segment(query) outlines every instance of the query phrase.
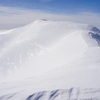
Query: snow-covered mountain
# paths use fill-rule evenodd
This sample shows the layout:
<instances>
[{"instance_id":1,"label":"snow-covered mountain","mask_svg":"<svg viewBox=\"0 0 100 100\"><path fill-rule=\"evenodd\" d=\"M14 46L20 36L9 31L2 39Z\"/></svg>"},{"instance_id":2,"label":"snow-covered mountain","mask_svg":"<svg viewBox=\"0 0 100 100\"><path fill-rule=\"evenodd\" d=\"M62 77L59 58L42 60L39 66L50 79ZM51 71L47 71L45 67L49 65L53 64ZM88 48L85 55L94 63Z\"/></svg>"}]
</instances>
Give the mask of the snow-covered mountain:
<instances>
[{"instance_id":1,"label":"snow-covered mountain","mask_svg":"<svg viewBox=\"0 0 100 100\"><path fill-rule=\"evenodd\" d=\"M55 21L39 20L37 20L32 23L23 27L18 28L14 29L4 32L0 33L0 100L100 100L100 82L99 78L100 74L100 67L99 69L100 63L100 31L98 28L85 24L71 22Z\"/></svg>"}]
</instances>

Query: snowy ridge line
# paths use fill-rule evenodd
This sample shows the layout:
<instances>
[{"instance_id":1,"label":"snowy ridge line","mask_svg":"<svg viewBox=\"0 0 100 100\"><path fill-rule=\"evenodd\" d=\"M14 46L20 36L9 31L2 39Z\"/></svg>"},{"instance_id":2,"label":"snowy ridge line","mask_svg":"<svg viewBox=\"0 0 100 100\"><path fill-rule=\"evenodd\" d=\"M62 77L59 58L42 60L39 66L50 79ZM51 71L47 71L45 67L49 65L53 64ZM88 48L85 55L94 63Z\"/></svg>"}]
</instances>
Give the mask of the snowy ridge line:
<instances>
[{"instance_id":1,"label":"snowy ridge line","mask_svg":"<svg viewBox=\"0 0 100 100\"><path fill-rule=\"evenodd\" d=\"M17 28L7 31L0 35L0 80L4 81L5 78L13 80L18 78L19 81L19 76L22 76L22 79L25 78L33 76L36 76L37 74L41 74L48 71L56 68L56 66L58 67L72 62L76 59L77 59L81 58L83 54L86 50L88 48L91 46L93 47L97 47L100 46L100 31L98 28L85 24L81 24L72 22L54 21L49 21L45 20L41 19L43 20L37 20L30 24L19 28ZM40 71L38 70L39 68L40 70ZM34 65L34 69L33 67ZM26 72L26 76L25 74Z\"/></svg>"},{"instance_id":2,"label":"snowy ridge line","mask_svg":"<svg viewBox=\"0 0 100 100\"><path fill-rule=\"evenodd\" d=\"M15 93L2 96L0 96L0 100L100 100L100 89L87 88L83 89L77 88L71 88L67 89L60 89L49 91L43 91L31 94L25 97L27 99L19 98L21 99L16 99L16 94L17 96L19 95L20 97L20 93Z\"/></svg>"},{"instance_id":3,"label":"snowy ridge line","mask_svg":"<svg viewBox=\"0 0 100 100\"><path fill-rule=\"evenodd\" d=\"M19 79L19 76L21 76L25 78L28 76L28 77L35 76L38 74L40 74L48 71L53 69L57 66L58 67L61 65L71 62L74 57L70 55L66 55L70 53L70 49L73 50L71 53L77 51L76 49L80 48L80 44L77 44L77 43L81 43L83 46L82 50L79 50L79 55L81 54L80 51L83 51L87 46L87 44L83 38L80 33L89 29L88 25L84 24L80 24L76 23L59 21L51 21L37 20L32 23L28 25L18 28L13 29L5 32L1 35L0 36L0 80L4 81L5 78L13 80L14 79ZM76 41L76 44L75 45L74 43L73 45L74 41ZM68 53L67 53L65 49L67 49L68 51ZM75 54L75 58L76 60L76 56ZM72 47L70 46L71 44L72 46ZM38 63L39 61L40 63L40 64ZM39 68L40 70L40 71L38 70ZM69 48L69 50L68 49L66 48ZM66 53L61 53L64 52ZM67 63L66 61L67 58ZM56 63L51 63L54 62ZM76 38L75 36L76 34ZM61 51L60 49L61 47ZM62 59L63 57L63 61ZM34 65L34 69L33 67ZM51 67L52 65L52 69ZM26 76L25 74L26 72Z\"/></svg>"}]
</instances>

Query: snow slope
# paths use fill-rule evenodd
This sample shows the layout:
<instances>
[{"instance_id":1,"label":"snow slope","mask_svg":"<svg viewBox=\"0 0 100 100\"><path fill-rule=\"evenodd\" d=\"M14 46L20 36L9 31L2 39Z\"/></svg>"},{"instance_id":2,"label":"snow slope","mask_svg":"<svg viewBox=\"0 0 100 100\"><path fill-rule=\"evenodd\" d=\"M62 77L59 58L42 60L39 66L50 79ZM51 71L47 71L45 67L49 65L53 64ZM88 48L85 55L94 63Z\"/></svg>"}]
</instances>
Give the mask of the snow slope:
<instances>
[{"instance_id":1,"label":"snow slope","mask_svg":"<svg viewBox=\"0 0 100 100\"><path fill-rule=\"evenodd\" d=\"M37 20L32 23L23 27L18 28L7 31L0 34L0 100L79 100L90 100L91 98L94 100L100 100L100 82L99 78L100 74L100 67L99 69L100 63L100 31L98 28L85 24L70 22L56 21L38 20ZM75 93L71 93L74 92L75 90ZM80 91L81 93L78 92Z\"/></svg>"}]
</instances>

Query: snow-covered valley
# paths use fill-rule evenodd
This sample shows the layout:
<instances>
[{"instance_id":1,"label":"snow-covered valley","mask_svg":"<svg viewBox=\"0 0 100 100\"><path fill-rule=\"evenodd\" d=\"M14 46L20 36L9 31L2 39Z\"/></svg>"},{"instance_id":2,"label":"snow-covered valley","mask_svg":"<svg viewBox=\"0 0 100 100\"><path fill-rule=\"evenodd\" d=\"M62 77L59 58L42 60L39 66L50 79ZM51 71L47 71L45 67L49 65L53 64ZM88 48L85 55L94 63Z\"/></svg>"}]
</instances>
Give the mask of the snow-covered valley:
<instances>
[{"instance_id":1,"label":"snow-covered valley","mask_svg":"<svg viewBox=\"0 0 100 100\"><path fill-rule=\"evenodd\" d=\"M55 21L39 20L37 20L32 23L28 25L0 33L0 100L100 100L100 81L99 79L100 73L100 31L98 28L85 24L71 22Z\"/></svg>"}]
</instances>

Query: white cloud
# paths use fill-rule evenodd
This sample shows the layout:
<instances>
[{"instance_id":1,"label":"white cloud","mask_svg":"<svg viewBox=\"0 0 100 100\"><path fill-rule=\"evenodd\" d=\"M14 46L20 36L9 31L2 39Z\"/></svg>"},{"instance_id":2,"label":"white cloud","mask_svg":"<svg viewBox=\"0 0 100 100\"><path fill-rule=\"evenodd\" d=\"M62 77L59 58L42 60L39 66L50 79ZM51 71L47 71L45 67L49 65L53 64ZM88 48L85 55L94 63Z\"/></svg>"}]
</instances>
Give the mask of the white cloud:
<instances>
[{"instance_id":1,"label":"white cloud","mask_svg":"<svg viewBox=\"0 0 100 100\"><path fill-rule=\"evenodd\" d=\"M83 23L94 24L92 25L100 26L100 14L85 12L80 13L76 14L70 14L72 15L66 14L58 14L50 13L45 11L33 10L23 9L11 7L2 7L1 5L0 10L0 29L7 29L17 27L22 26L26 24L30 23L35 20L38 19L42 19L44 18L50 20L56 20L71 21Z\"/></svg>"}]
</instances>

